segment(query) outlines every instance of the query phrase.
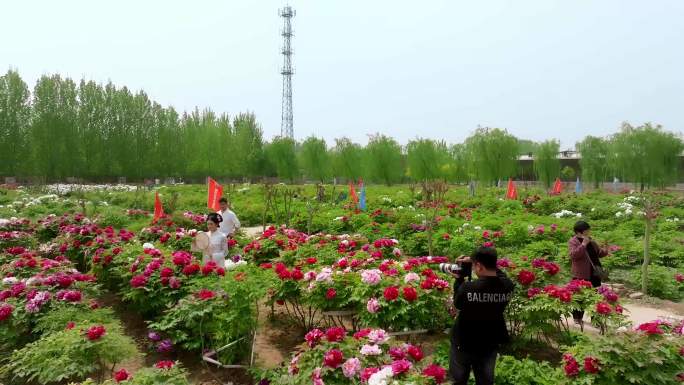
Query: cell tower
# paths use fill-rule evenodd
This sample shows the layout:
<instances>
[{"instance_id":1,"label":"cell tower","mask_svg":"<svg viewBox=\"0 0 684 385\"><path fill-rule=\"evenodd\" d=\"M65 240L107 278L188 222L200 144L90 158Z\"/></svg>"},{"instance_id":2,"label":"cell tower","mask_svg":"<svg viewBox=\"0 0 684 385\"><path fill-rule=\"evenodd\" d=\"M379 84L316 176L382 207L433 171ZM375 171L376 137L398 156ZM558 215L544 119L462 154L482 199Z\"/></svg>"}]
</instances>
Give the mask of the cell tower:
<instances>
[{"instance_id":1,"label":"cell tower","mask_svg":"<svg viewBox=\"0 0 684 385\"><path fill-rule=\"evenodd\" d=\"M293 35L291 20L296 14L295 10L288 5L279 10L279 16L282 17L284 22L282 31L283 41L282 53L284 61L281 73L283 77L282 98L281 135L283 137L293 138L293 118L292 95L292 76L294 72L292 65L292 58L293 52L291 44L291 40Z\"/></svg>"}]
</instances>

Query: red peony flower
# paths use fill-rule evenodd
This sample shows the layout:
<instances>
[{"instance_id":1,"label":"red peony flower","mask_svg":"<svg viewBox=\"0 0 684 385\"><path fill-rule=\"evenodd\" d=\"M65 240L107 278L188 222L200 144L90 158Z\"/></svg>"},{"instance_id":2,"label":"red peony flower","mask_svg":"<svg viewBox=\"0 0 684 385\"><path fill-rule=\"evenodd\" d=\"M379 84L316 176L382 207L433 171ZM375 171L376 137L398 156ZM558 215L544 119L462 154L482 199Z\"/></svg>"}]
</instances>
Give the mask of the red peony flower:
<instances>
[{"instance_id":1,"label":"red peony flower","mask_svg":"<svg viewBox=\"0 0 684 385\"><path fill-rule=\"evenodd\" d=\"M527 286L531 284L535 279L535 275L532 271L526 270L521 270L518 275L517 278L519 282L520 283L525 286Z\"/></svg>"},{"instance_id":2,"label":"red peony flower","mask_svg":"<svg viewBox=\"0 0 684 385\"><path fill-rule=\"evenodd\" d=\"M305 335L305 339L309 347L312 348L318 344L318 343L325 334L320 330L318 329L314 329L310 331Z\"/></svg>"},{"instance_id":3,"label":"red peony flower","mask_svg":"<svg viewBox=\"0 0 684 385\"><path fill-rule=\"evenodd\" d=\"M170 277L174 275L174 270L168 267L165 267L161 269L160 273L160 277Z\"/></svg>"},{"instance_id":4,"label":"red peony flower","mask_svg":"<svg viewBox=\"0 0 684 385\"><path fill-rule=\"evenodd\" d=\"M128 380L131 378L130 374L124 369L120 369L120 370L114 373L114 380L118 383Z\"/></svg>"},{"instance_id":5,"label":"red peony flower","mask_svg":"<svg viewBox=\"0 0 684 385\"><path fill-rule=\"evenodd\" d=\"M621 314L623 313L623 307L618 304L616 304L614 309L616 313Z\"/></svg>"},{"instance_id":6,"label":"red peony flower","mask_svg":"<svg viewBox=\"0 0 684 385\"><path fill-rule=\"evenodd\" d=\"M175 365L174 361L168 360L163 360L156 363L155 366L158 369L163 369L167 370L173 368L174 364Z\"/></svg>"},{"instance_id":7,"label":"red peony flower","mask_svg":"<svg viewBox=\"0 0 684 385\"><path fill-rule=\"evenodd\" d=\"M306 258L306 263L312 265L316 263L317 263L317 259L313 257L308 257L310 258Z\"/></svg>"},{"instance_id":8,"label":"red peony flower","mask_svg":"<svg viewBox=\"0 0 684 385\"><path fill-rule=\"evenodd\" d=\"M333 288L328 288L326 292L326 299L331 300L335 298L337 294L335 289Z\"/></svg>"},{"instance_id":9,"label":"red peony flower","mask_svg":"<svg viewBox=\"0 0 684 385\"><path fill-rule=\"evenodd\" d=\"M73 321L69 321L67 324L65 329L68 330L70 330L74 328L75 327L75 323Z\"/></svg>"},{"instance_id":10,"label":"red peony flower","mask_svg":"<svg viewBox=\"0 0 684 385\"><path fill-rule=\"evenodd\" d=\"M0 321L3 321L7 319L12 315L14 308L13 306L9 304L3 303L4 304L0 304Z\"/></svg>"},{"instance_id":11,"label":"red peony flower","mask_svg":"<svg viewBox=\"0 0 684 385\"><path fill-rule=\"evenodd\" d=\"M99 339L104 335L106 334L106 329L101 325L96 325L98 326L93 326L88 329L86 333L87 339L91 341L94 341Z\"/></svg>"},{"instance_id":12,"label":"red peony flower","mask_svg":"<svg viewBox=\"0 0 684 385\"><path fill-rule=\"evenodd\" d=\"M424 355L422 351L418 346L410 345L409 345L407 349L407 352L410 357L416 362L420 361L423 359Z\"/></svg>"},{"instance_id":13,"label":"red peony flower","mask_svg":"<svg viewBox=\"0 0 684 385\"><path fill-rule=\"evenodd\" d=\"M545 262L543 266L544 269L546 273L552 276L556 275L560 270L560 268L557 263L549 262Z\"/></svg>"},{"instance_id":14,"label":"red peony flower","mask_svg":"<svg viewBox=\"0 0 684 385\"><path fill-rule=\"evenodd\" d=\"M677 273L675 276L675 280L680 283L684 282L684 274L680 273Z\"/></svg>"},{"instance_id":15,"label":"red peony flower","mask_svg":"<svg viewBox=\"0 0 684 385\"><path fill-rule=\"evenodd\" d=\"M291 278L294 280L298 281L303 279L304 277L304 276L301 270L297 268L295 268L291 273Z\"/></svg>"},{"instance_id":16,"label":"red peony flower","mask_svg":"<svg viewBox=\"0 0 684 385\"><path fill-rule=\"evenodd\" d=\"M530 297L530 299L537 295L541 293L542 290L539 288L530 288L529 290L528 288L527 295L529 299Z\"/></svg>"},{"instance_id":17,"label":"red peony flower","mask_svg":"<svg viewBox=\"0 0 684 385\"><path fill-rule=\"evenodd\" d=\"M344 328L338 327L331 327L326 330L326 338L328 342L338 342L343 340L346 334L346 330Z\"/></svg>"},{"instance_id":18,"label":"red peony flower","mask_svg":"<svg viewBox=\"0 0 684 385\"><path fill-rule=\"evenodd\" d=\"M596 312L603 315L609 315L612 311L611 307L608 303L604 302L598 302L596 305Z\"/></svg>"},{"instance_id":19,"label":"red peony flower","mask_svg":"<svg viewBox=\"0 0 684 385\"><path fill-rule=\"evenodd\" d=\"M135 275L137 276L132 277L130 281L130 286L134 288L138 288L143 287L146 285L147 281L147 277L143 275Z\"/></svg>"},{"instance_id":20,"label":"red peony flower","mask_svg":"<svg viewBox=\"0 0 684 385\"><path fill-rule=\"evenodd\" d=\"M324 358L324 364L329 367L333 368L337 368L343 363L344 359L343 354L340 350L336 349L332 349L325 353Z\"/></svg>"},{"instance_id":21,"label":"red peony flower","mask_svg":"<svg viewBox=\"0 0 684 385\"><path fill-rule=\"evenodd\" d=\"M440 366L436 364L431 364L424 369L422 373L425 376L433 378L437 384L444 382L446 378L446 370Z\"/></svg>"},{"instance_id":22,"label":"red peony flower","mask_svg":"<svg viewBox=\"0 0 684 385\"><path fill-rule=\"evenodd\" d=\"M395 286L390 286L385 289L383 294L385 299L389 302L396 300L398 298L399 294L398 288Z\"/></svg>"},{"instance_id":23,"label":"red peony flower","mask_svg":"<svg viewBox=\"0 0 684 385\"><path fill-rule=\"evenodd\" d=\"M411 362L405 359L401 359L403 360L397 360L393 362L391 364L393 375L397 376L395 375L401 374L407 372L411 369L412 365Z\"/></svg>"},{"instance_id":24,"label":"red peony flower","mask_svg":"<svg viewBox=\"0 0 684 385\"><path fill-rule=\"evenodd\" d=\"M648 335L659 334L664 334L663 330L659 327L661 323L658 321L651 321L653 322L644 323L638 326L636 330L642 331L648 334Z\"/></svg>"},{"instance_id":25,"label":"red peony flower","mask_svg":"<svg viewBox=\"0 0 684 385\"><path fill-rule=\"evenodd\" d=\"M207 300L211 299L215 297L215 292L205 289L200 289L195 295L197 299L203 300Z\"/></svg>"},{"instance_id":26,"label":"red peony flower","mask_svg":"<svg viewBox=\"0 0 684 385\"><path fill-rule=\"evenodd\" d=\"M402 348L398 347L391 347L388 352L391 358L396 361L397 360L405 359L406 355L406 353Z\"/></svg>"},{"instance_id":27,"label":"red peony flower","mask_svg":"<svg viewBox=\"0 0 684 385\"><path fill-rule=\"evenodd\" d=\"M195 263L194 264L186 265L183 269L182 271L184 275L188 276L193 275L199 272L200 271L200 267L199 264Z\"/></svg>"},{"instance_id":28,"label":"red peony flower","mask_svg":"<svg viewBox=\"0 0 684 385\"><path fill-rule=\"evenodd\" d=\"M403 288L403 298L409 302L414 302L417 298L417 291L412 287L408 286Z\"/></svg>"},{"instance_id":29,"label":"red peony flower","mask_svg":"<svg viewBox=\"0 0 684 385\"><path fill-rule=\"evenodd\" d=\"M370 334L371 329L369 328L364 328L366 329L362 329L355 333L354 333L353 337L358 340L359 340L366 337Z\"/></svg>"},{"instance_id":30,"label":"red peony flower","mask_svg":"<svg viewBox=\"0 0 684 385\"><path fill-rule=\"evenodd\" d=\"M579 374L579 365L575 358L573 356L569 354L565 354L563 357L564 363L565 361L564 367L564 371L567 377L573 377Z\"/></svg>"},{"instance_id":31,"label":"red peony flower","mask_svg":"<svg viewBox=\"0 0 684 385\"><path fill-rule=\"evenodd\" d=\"M361 382L366 383L367 383L369 378L374 374L380 371L380 369L376 367L368 367L364 369L363 369L360 375Z\"/></svg>"},{"instance_id":32,"label":"red peony flower","mask_svg":"<svg viewBox=\"0 0 684 385\"><path fill-rule=\"evenodd\" d=\"M599 360L593 357L585 357L584 362L584 370L586 373L595 374L599 372Z\"/></svg>"}]
</instances>

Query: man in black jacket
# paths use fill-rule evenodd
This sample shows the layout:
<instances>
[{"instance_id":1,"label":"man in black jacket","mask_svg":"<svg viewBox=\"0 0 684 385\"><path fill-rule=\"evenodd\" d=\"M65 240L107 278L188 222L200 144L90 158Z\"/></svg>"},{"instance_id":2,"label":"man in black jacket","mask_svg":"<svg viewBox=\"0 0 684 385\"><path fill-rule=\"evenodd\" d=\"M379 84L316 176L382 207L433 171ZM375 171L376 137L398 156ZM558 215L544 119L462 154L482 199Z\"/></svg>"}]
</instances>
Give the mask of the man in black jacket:
<instances>
[{"instance_id":1,"label":"man in black jacket","mask_svg":"<svg viewBox=\"0 0 684 385\"><path fill-rule=\"evenodd\" d=\"M470 263L479 279L473 280L456 272L456 279L454 289L454 304L459 313L452 330L449 373L455 385L466 385L472 368L477 385L494 385L494 370L499 346L507 342L509 338L503 313L511 298L514 285L504 272L497 268L497 253L494 248L480 247L469 257L461 257L457 260L460 265Z\"/></svg>"}]
</instances>

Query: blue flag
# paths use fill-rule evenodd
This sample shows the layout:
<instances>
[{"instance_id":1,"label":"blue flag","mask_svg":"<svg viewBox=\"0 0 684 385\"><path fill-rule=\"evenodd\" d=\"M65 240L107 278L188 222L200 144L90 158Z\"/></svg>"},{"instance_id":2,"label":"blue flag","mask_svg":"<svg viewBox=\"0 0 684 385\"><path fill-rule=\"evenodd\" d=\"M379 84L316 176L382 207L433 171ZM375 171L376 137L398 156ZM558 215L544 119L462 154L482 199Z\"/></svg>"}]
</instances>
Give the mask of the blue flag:
<instances>
[{"instance_id":1,"label":"blue flag","mask_svg":"<svg viewBox=\"0 0 684 385\"><path fill-rule=\"evenodd\" d=\"M365 211L366 209L366 198L365 185L362 183L364 182L360 182L361 187L359 197L359 207L360 209Z\"/></svg>"},{"instance_id":2,"label":"blue flag","mask_svg":"<svg viewBox=\"0 0 684 385\"><path fill-rule=\"evenodd\" d=\"M576 194L581 194L582 192L582 185L579 177L578 177L576 182L575 191Z\"/></svg>"}]
</instances>

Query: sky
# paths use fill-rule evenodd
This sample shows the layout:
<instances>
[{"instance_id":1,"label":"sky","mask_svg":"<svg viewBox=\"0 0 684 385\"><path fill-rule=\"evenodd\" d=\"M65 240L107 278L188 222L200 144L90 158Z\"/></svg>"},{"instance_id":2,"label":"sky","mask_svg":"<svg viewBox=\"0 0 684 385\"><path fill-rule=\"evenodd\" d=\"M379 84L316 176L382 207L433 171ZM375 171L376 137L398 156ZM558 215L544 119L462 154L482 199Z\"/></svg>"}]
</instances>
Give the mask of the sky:
<instances>
[{"instance_id":1,"label":"sky","mask_svg":"<svg viewBox=\"0 0 684 385\"><path fill-rule=\"evenodd\" d=\"M586 135L604 136L616 132L624 120L636 125L651 121L677 133L684 131L684 0L543 0L507 1L301 0L289 2L297 11L295 19L293 97L295 138L300 140L314 134L331 142L342 135L365 144L369 134L380 133L392 136L403 143L420 136L460 143L479 126L505 128L516 137L535 140L560 139L563 148L571 148ZM205 107L232 115L247 111L255 113L267 139L280 133L281 104L282 22L277 10L287 3L278 0L166 1L151 0L25 0L5 2L1 27L0 71L16 69L31 88L41 75L54 73L143 90L155 101L182 110Z\"/></svg>"}]
</instances>

